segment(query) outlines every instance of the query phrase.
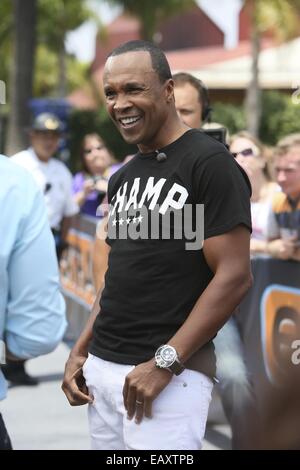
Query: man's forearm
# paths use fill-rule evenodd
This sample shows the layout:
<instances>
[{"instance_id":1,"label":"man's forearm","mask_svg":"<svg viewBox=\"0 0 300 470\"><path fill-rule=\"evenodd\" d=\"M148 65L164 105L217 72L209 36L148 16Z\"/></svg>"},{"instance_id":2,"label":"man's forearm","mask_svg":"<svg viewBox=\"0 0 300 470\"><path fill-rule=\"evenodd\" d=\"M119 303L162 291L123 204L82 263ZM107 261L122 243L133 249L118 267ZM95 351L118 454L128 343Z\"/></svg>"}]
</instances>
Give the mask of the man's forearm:
<instances>
[{"instance_id":1,"label":"man's forearm","mask_svg":"<svg viewBox=\"0 0 300 470\"><path fill-rule=\"evenodd\" d=\"M65 217L62 219L61 226L61 239L65 241L66 241L69 230L71 226L72 218L74 217Z\"/></svg>"},{"instance_id":2,"label":"man's forearm","mask_svg":"<svg viewBox=\"0 0 300 470\"><path fill-rule=\"evenodd\" d=\"M249 276L239 276L234 278L230 278L225 274L222 276L215 275L211 282L199 298L187 319L181 327L170 340L169 343L175 347L181 360L184 362L188 359L205 344L214 337L217 332L224 324L239 304L249 288L251 284L251 276L249 272Z\"/></svg>"},{"instance_id":3,"label":"man's forearm","mask_svg":"<svg viewBox=\"0 0 300 470\"><path fill-rule=\"evenodd\" d=\"M74 195L74 199L78 206L81 207L84 203L86 199L86 195L84 190L82 190Z\"/></svg>"},{"instance_id":4,"label":"man's forearm","mask_svg":"<svg viewBox=\"0 0 300 470\"><path fill-rule=\"evenodd\" d=\"M300 259L300 249L298 246L295 250L293 255L292 258L294 261L298 261L299 263Z\"/></svg>"},{"instance_id":5,"label":"man's forearm","mask_svg":"<svg viewBox=\"0 0 300 470\"><path fill-rule=\"evenodd\" d=\"M262 240L251 239L250 246L250 247L251 254L262 253L267 253L267 250L268 244L266 241Z\"/></svg>"},{"instance_id":6,"label":"man's forearm","mask_svg":"<svg viewBox=\"0 0 300 470\"><path fill-rule=\"evenodd\" d=\"M291 242L280 239L276 239L276 240L269 241L267 244L267 251L272 257L284 260L293 259L295 250L295 248L294 244L291 240Z\"/></svg>"},{"instance_id":7,"label":"man's forearm","mask_svg":"<svg viewBox=\"0 0 300 470\"><path fill-rule=\"evenodd\" d=\"M97 316L100 312L100 308L99 304L104 286L103 284L98 292L97 296L93 305L91 313L87 322L81 334L72 349L71 354L77 354L88 355L88 350L89 344L92 338L93 327L95 320Z\"/></svg>"}]
</instances>

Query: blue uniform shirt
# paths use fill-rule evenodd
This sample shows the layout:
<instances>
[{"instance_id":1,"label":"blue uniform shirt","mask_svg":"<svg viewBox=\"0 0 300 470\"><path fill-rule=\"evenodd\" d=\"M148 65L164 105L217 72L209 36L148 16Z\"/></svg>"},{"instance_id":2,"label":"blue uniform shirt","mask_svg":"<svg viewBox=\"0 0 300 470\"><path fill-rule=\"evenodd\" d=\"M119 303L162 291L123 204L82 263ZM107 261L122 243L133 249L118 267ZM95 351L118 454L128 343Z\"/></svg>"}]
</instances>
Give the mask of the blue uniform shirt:
<instances>
[{"instance_id":1,"label":"blue uniform shirt","mask_svg":"<svg viewBox=\"0 0 300 470\"><path fill-rule=\"evenodd\" d=\"M15 356L26 359L49 353L55 348L62 338L66 327L64 299L60 291L58 268L53 237L49 225L43 196L29 172L0 155L0 341L4 341L8 350ZM6 396L6 383L0 370L0 400Z\"/></svg>"}]
</instances>

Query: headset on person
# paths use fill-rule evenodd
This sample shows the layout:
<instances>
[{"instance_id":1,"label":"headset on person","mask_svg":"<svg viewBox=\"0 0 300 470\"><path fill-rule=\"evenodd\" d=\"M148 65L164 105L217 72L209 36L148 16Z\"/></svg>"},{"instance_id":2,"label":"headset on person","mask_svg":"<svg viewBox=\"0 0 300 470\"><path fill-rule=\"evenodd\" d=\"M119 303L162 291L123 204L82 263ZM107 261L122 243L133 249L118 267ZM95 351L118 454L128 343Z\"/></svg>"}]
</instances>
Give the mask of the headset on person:
<instances>
[{"instance_id":1,"label":"headset on person","mask_svg":"<svg viewBox=\"0 0 300 470\"><path fill-rule=\"evenodd\" d=\"M204 82L199 79L195 78L199 83L199 87L202 91L201 95L202 103L202 121L203 123L208 122L210 121L210 117L213 109L210 104L209 94L208 89L204 83Z\"/></svg>"}]
</instances>

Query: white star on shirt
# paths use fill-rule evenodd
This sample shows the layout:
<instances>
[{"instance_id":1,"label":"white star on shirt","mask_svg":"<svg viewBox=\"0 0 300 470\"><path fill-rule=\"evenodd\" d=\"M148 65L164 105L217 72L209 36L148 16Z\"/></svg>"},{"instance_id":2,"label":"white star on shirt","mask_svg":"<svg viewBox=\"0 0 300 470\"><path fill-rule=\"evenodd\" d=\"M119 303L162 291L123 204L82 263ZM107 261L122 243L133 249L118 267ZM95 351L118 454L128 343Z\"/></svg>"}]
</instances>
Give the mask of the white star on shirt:
<instances>
[{"instance_id":1,"label":"white star on shirt","mask_svg":"<svg viewBox=\"0 0 300 470\"><path fill-rule=\"evenodd\" d=\"M119 220L119 225L123 225L124 219L122 218L120 219Z\"/></svg>"},{"instance_id":2,"label":"white star on shirt","mask_svg":"<svg viewBox=\"0 0 300 470\"><path fill-rule=\"evenodd\" d=\"M138 218L138 220L141 224L141 222L143 218L144 217L140 215Z\"/></svg>"},{"instance_id":3,"label":"white star on shirt","mask_svg":"<svg viewBox=\"0 0 300 470\"><path fill-rule=\"evenodd\" d=\"M131 221L130 217L129 216L126 220L127 224L128 225Z\"/></svg>"},{"instance_id":4,"label":"white star on shirt","mask_svg":"<svg viewBox=\"0 0 300 470\"><path fill-rule=\"evenodd\" d=\"M136 224L137 222L137 218L135 217L134 216L132 220L133 224Z\"/></svg>"},{"instance_id":5,"label":"white star on shirt","mask_svg":"<svg viewBox=\"0 0 300 470\"><path fill-rule=\"evenodd\" d=\"M117 221L115 218L112 223L114 227L115 225L116 227Z\"/></svg>"}]
</instances>

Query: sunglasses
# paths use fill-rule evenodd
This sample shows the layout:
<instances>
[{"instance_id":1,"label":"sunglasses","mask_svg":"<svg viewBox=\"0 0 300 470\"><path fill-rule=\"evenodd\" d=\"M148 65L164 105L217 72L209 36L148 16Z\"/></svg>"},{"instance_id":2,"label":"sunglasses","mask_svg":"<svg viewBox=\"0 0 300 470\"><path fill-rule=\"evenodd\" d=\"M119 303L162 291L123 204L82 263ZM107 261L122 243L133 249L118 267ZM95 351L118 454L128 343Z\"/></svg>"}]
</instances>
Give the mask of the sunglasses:
<instances>
[{"instance_id":1,"label":"sunglasses","mask_svg":"<svg viewBox=\"0 0 300 470\"><path fill-rule=\"evenodd\" d=\"M233 153L233 155L236 159L238 155L241 155L245 157L252 156L254 156L254 152L252 148L247 148L239 152Z\"/></svg>"},{"instance_id":2,"label":"sunglasses","mask_svg":"<svg viewBox=\"0 0 300 470\"><path fill-rule=\"evenodd\" d=\"M93 150L98 150L98 151L103 149L104 147L105 149L104 145L100 145L95 147L89 148L87 148L83 150L83 153L86 155L90 154Z\"/></svg>"}]
</instances>

